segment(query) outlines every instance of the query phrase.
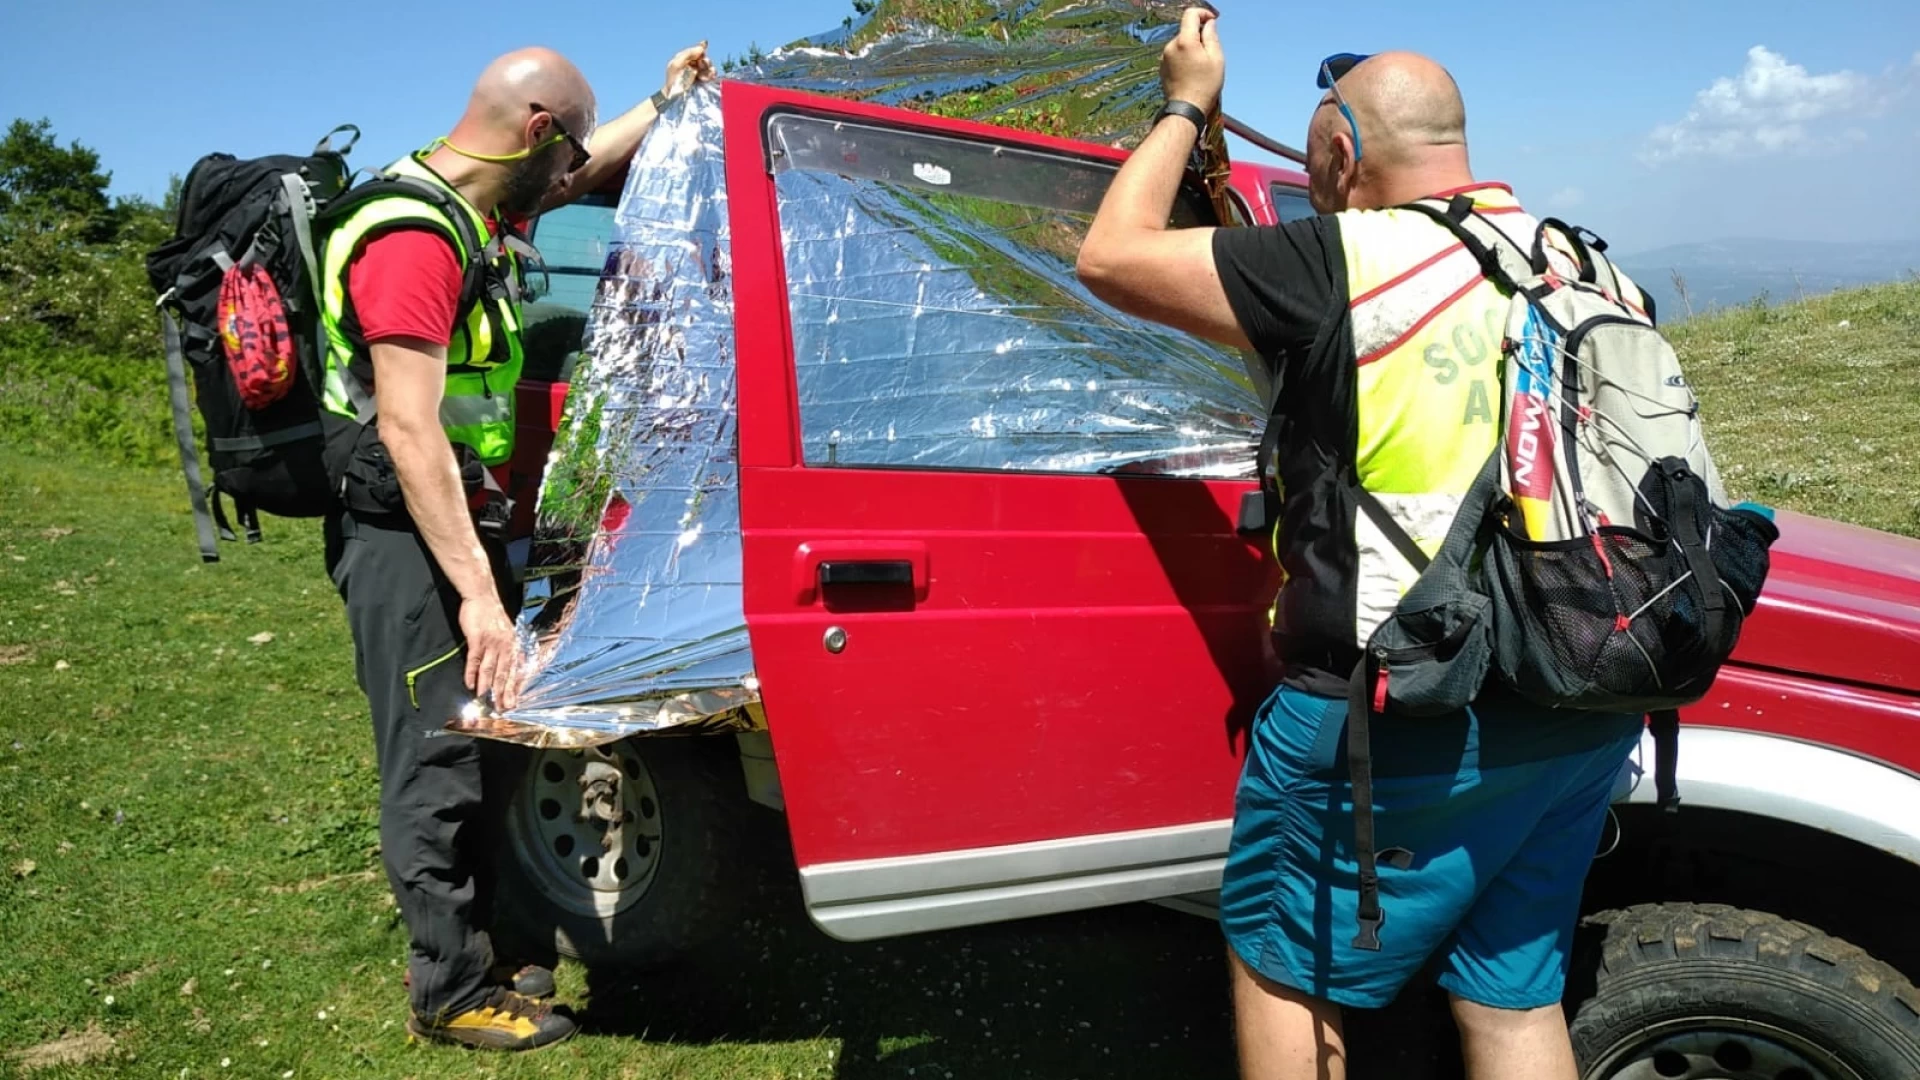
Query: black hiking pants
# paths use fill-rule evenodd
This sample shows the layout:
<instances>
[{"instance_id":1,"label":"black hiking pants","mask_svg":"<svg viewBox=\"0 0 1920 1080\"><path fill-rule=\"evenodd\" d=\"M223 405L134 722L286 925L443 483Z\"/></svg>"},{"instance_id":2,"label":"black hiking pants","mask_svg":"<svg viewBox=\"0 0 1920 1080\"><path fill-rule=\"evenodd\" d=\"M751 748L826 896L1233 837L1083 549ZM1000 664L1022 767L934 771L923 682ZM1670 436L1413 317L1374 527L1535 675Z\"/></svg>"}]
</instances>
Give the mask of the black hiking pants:
<instances>
[{"instance_id":1,"label":"black hiking pants","mask_svg":"<svg viewBox=\"0 0 1920 1080\"><path fill-rule=\"evenodd\" d=\"M380 839L385 872L411 936L410 972L412 1007L423 1017L450 1016L478 1006L496 985L489 972L496 963L490 935L495 858L507 858L503 816L529 756L522 747L445 733L442 728L472 696L463 683L466 655L458 624L460 597L435 564L423 538L408 522L338 513L325 521L327 570L345 603L355 649L356 674L370 705L380 781ZM509 615L519 607L503 550L487 545Z\"/></svg>"}]
</instances>

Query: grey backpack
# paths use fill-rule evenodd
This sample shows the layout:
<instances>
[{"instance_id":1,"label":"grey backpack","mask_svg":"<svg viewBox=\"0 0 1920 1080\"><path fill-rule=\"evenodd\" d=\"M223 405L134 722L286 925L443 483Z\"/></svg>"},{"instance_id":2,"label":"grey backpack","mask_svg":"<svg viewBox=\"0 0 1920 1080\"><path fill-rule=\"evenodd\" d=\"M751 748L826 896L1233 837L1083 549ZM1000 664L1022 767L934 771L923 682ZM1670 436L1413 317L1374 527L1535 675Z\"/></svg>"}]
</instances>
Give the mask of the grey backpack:
<instances>
[{"instance_id":1,"label":"grey backpack","mask_svg":"<svg viewBox=\"0 0 1920 1080\"><path fill-rule=\"evenodd\" d=\"M1361 927L1355 946L1377 950L1381 921L1372 821L1369 719L1376 714L1428 718L1461 710L1491 688L1554 711L1652 715L1660 802L1672 809L1678 709L1705 696L1758 598L1777 531L1767 510L1728 507L1702 433L1698 405L1672 349L1633 301L1598 237L1550 218L1540 223L1528 252L1458 198L1409 205L1452 231L1512 301L1504 335L1501 437L1431 561L1371 494L1356 490L1359 506L1421 574L1375 631L1354 674L1349 709L1349 762L1354 788ZM1554 268L1553 247L1578 271L1571 279Z\"/></svg>"}]
</instances>

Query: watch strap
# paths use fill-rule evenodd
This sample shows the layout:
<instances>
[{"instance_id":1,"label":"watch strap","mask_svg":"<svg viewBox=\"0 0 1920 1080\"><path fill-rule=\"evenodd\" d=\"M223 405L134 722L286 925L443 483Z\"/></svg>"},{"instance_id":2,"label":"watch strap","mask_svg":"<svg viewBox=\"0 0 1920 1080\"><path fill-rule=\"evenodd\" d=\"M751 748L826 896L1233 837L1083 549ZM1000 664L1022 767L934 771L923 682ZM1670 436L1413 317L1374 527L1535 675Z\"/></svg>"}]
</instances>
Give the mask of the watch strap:
<instances>
[{"instance_id":1,"label":"watch strap","mask_svg":"<svg viewBox=\"0 0 1920 1080\"><path fill-rule=\"evenodd\" d=\"M653 93L648 100L657 115L662 114L670 100L664 89Z\"/></svg>"},{"instance_id":2,"label":"watch strap","mask_svg":"<svg viewBox=\"0 0 1920 1080\"><path fill-rule=\"evenodd\" d=\"M1209 118L1201 109L1189 102L1169 99L1155 117L1154 123L1156 127L1160 120L1168 116L1179 116L1191 122L1199 132L1205 133Z\"/></svg>"}]
</instances>

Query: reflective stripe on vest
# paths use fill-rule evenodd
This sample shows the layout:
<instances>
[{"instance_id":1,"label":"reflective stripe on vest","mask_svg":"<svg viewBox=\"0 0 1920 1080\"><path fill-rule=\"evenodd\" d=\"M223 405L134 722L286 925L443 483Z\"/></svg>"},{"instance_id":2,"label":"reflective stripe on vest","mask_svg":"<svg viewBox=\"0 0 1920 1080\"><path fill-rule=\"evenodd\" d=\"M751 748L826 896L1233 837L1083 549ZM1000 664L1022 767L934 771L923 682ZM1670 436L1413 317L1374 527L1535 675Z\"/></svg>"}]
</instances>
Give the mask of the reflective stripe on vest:
<instances>
[{"instance_id":1,"label":"reflective stripe on vest","mask_svg":"<svg viewBox=\"0 0 1920 1080\"><path fill-rule=\"evenodd\" d=\"M1420 214L1398 210L1346 211L1337 216L1346 262L1350 316L1356 363L1357 473L1362 485L1374 494L1419 546L1430 554L1439 548L1465 494L1497 443L1502 399L1502 343L1509 299L1481 275L1477 262L1446 230ZM1357 557L1355 644L1363 644L1419 575L1363 513L1356 512L1353 526ZM1487 185L1472 192L1478 206L1511 235L1531 241L1534 224L1505 188Z\"/></svg>"},{"instance_id":2,"label":"reflective stripe on vest","mask_svg":"<svg viewBox=\"0 0 1920 1080\"><path fill-rule=\"evenodd\" d=\"M450 441L471 447L485 465L497 465L511 458L514 436L514 395L523 364L519 312L512 301L483 294L462 324L453 328L447 352L448 376L439 416ZM359 414L353 403L351 365L356 356L365 355L366 344L346 332L347 269L351 259L375 232L402 226L432 227L451 239L464 265L468 254L455 225L431 202L398 194L367 203L330 231L325 242L322 272L322 321L327 337L323 402L329 411L352 418ZM452 193L456 204L466 211L483 243L488 236L487 219L428 169L410 157L392 165L391 172L418 178ZM499 260L499 273L518 274L515 257L509 253ZM496 322L504 340L495 341Z\"/></svg>"}]
</instances>

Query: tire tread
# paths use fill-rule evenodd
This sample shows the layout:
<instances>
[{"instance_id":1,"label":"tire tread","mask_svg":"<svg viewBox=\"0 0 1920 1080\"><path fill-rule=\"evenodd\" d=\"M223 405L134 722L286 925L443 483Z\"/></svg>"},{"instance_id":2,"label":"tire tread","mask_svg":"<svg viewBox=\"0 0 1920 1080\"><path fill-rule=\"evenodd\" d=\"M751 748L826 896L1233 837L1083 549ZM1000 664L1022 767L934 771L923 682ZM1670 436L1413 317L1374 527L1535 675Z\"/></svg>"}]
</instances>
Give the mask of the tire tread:
<instances>
[{"instance_id":1,"label":"tire tread","mask_svg":"<svg viewBox=\"0 0 1920 1080\"><path fill-rule=\"evenodd\" d=\"M1803 1016L1814 1035L1845 1038L1856 1027L1863 1046L1851 1052L1884 1061L1888 1053L1901 1060L1902 1076L1920 1076L1920 992L1896 969L1856 946L1799 921L1722 904L1650 903L1591 915L1584 924L1602 933L1594 998L1580 1004L1573 1023L1576 1046L1587 1060L1638 1029L1667 1018L1682 1001L1717 1012L1769 1020L1768 1010L1800 993L1819 996L1819 1009L1810 1000ZM1818 994L1809 982L1830 993Z\"/></svg>"}]
</instances>

